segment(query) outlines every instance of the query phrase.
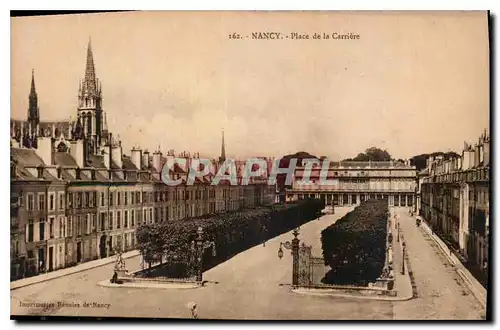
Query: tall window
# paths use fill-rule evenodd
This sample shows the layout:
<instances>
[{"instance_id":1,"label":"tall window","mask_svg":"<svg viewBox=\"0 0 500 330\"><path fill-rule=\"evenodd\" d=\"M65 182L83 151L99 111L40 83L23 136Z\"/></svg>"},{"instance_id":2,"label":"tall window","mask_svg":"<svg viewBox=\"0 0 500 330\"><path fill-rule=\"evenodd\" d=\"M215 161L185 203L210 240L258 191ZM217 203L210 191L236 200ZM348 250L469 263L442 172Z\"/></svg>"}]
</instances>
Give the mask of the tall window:
<instances>
[{"instance_id":1,"label":"tall window","mask_svg":"<svg viewBox=\"0 0 500 330\"><path fill-rule=\"evenodd\" d=\"M128 194L129 194L128 192L124 192L124 205L126 206L128 203Z\"/></svg>"},{"instance_id":2,"label":"tall window","mask_svg":"<svg viewBox=\"0 0 500 330\"><path fill-rule=\"evenodd\" d=\"M121 205L121 192L117 192L117 205Z\"/></svg>"},{"instance_id":3,"label":"tall window","mask_svg":"<svg viewBox=\"0 0 500 330\"><path fill-rule=\"evenodd\" d=\"M117 216L117 229L120 229L121 225L121 211L118 210L116 213L117 214L116 218Z\"/></svg>"},{"instance_id":4,"label":"tall window","mask_svg":"<svg viewBox=\"0 0 500 330\"><path fill-rule=\"evenodd\" d=\"M134 210L131 210L130 214L131 218L131 227L134 227L135 225L135 214Z\"/></svg>"},{"instance_id":5,"label":"tall window","mask_svg":"<svg viewBox=\"0 0 500 330\"><path fill-rule=\"evenodd\" d=\"M55 209L55 195L54 193L50 193L49 196L49 209L50 211L54 211Z\"/></svg>"},{"instance_id":6,"label":"tall window","mask_svg":"<svg viewBox=\"0 0 500 330\"><path fill-rule=\"evenodd\" d=\"M54 238L54 218L49 218L49 236L50 238Z\"/></svg>"},{"instance_id":7,"label":"tall window","mask_svg":"<svg viewBox=\"0 0 500 330\"><path fill-rule=\"evenodd\" d=\"M28 222L28 242L33 242L34 240L34 226L33 219L29 219Z\"/></svg>"},{"instance_id":8,"label":"tall window","mask_svg":"<svg viewBox=\"0 0 500 330\"><path fill-rule=\"evenodd\" d=\"M33 194L29 194L27 195L28 199L27 207L28 211L30 211L34 210L34 196Z\"/></svg>"},{"instance_id":9,"label":"tall window","mask_svg":"<svg viewBox=\"0 0 500 330\"><path fill-rule=\"evenodd\" d=\"M80 215L77 215L76 218L76 235L79 236L81 235L81 219Z\"/></svg>"},{"instance_id":10,"label":"tall window","mask_svg":"<svg viewBox=\"0 0 500 330\"><path fill-rule=\"evenodd\" d=\"M105 196L104 192L101 192L100 194L100 198L101 202L100 204L101 206L105 206Z\"/></svg>"},{"instance_id":11,"label":"tall window","mask_svg":"<svg viewBox=\"0 0 500 330\"><path fill-rule=\"evenodd\" d=\"M100 213L99 226L101 231L104 231L105 229L105 213L103 212Z\"/></svg>"},{"instance_id":12,"label":"tall window","mask_svg":"<svg viewBox=\"0 0 500 330\"><path fill-rule=\"evenodd\" d=\"M128 220L129 220L128 218L129 214L127 210L125 210L124 213L124 228L128 228Z\"/></svg>"},{"instance_id":13,"label":"tall window","mask_svg":"<svg viewBox=\"0 0 500 330\"><path fill-rule=\"evenodd\" d=\"M43 210L45 210L45 194L43 193L39 193L38 196L38 204L39 208L38 209L42 211Z\"/></svg>"},{"instance_id":14,"label":"tall window","mask_svg":"<svg viewBox=\"0 0 500 330\"><path fill-rule=\"evenodd\" d=\"M89 192L85 192L84 195L85 200L84 203L84 207L87 208L90 206L90 196Z\"/></svg>"},{"instance_id":15,"label":"tall window","mask_svg":"<svg viewBox=\"0 0 500 330\"><path fill-rule=\"evenodd\" d=\"M108 219L109 225L109 229L113 229L113 222L114 220L113 213L111 210L109 213L109 221Z\"/></svg>"},{"instance_id":16,"label":"tall window","mask_svg":"<svg viewBox=\"0 0 500 330\"><path fill-rule=\"evenodd\" d=\"M110 192L109 195L108 202L109 206L113 206L113 199L114 195L113 197L113 192Z\"/></svg>"},{"instance_id":17,"label":"tall window","mask_svg":"<svg viewBox=\"0 0 500 330\"><path fill-rule=\"evenodd\" d=\"M68 219L67 230L68 237L72 237L73 233L73 221L72 221L73 219L71 215Z\"/></svg>"},{"instance_id":18,"label":"tall window","mask_svg":"<svg viewBox=\"0 0 500 330\"><path fill-rule=\"evenodd\" d=\"M60 238L64 237L64 220L61 216L59 219L59 236Z\"/></svg>"},{"instance_id":19,"label":"tall window","mask_svg":"<svg viewBox=\"0 0 500 330\"><path fill-rule=\"evenodd\" d=\"M131 204L132 206L135 202L134 203L135 192L132 192L130 193L131 197L130 195L131 199Z\"/></svg>"},{"instance_id":20,"label":"tall window","mask_svg":"<svg viewBox=\"0 0 500 330\"><path fill-rule=\"evenodd\" d=\"M59 210L63 210L64 208L64 204L65 194L62 192L60 192L58 196L59 196L58 204Z\"/></svg>"},{"instance_id":21,"label":"tall window","mask_svg":"<svg viewBox=\"0 0 500 330\"><path fill-rule=\"evenodd\" d=\"M82 206L82 196L81 192L77 192L76 195L76 208L81 208Z\"/></svg>"},{"instance_id":22,"label":"tall window","mask_svg":"<svg viewBox=\"0 0 500 330\"><path fill-rule=\"evenodd\" d=\"M42 216L39 221L39 240L42 241L45 239L45 220Z\"/></svg>"}]
</instances>

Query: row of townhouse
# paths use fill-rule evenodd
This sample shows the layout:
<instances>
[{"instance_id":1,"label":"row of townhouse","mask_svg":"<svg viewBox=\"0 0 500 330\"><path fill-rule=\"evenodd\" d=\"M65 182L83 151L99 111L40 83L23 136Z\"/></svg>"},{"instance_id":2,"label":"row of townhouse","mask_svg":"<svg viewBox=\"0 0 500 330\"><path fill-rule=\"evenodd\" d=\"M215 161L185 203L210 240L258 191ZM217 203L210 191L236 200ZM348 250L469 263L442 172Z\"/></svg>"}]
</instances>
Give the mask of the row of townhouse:
<instances>
[{"instance_id":1,"label":"row of townhouse","mask_svg":"<svg viewBox=\"0 0 500 330\"><path fill-rule=\"evenodd\" d=\"M212 185L208 178L197 180L194 185L186 185L186 172L176 167L170 174L184 180L179 186L169 186L160 181L160 173L166 159L158 150L150 157L149 153L136 148L131 151L131 156L124 156L121 151L121 144L111 139L103 155L86 155L82 153L71 153L72 149L82 150L79 146L80 141L67 141L62 136L57 139L50 137L37 138L38 149L25 148L15 144L11 149L11 279L17 279L70 266L95 259L108 257L119 251L133 250L136 244L135 231L140 224L175 220L220 212L235 211L244 208L273 203L275 190L274 186L268 186L265 179L256 179L248 186L226 184ZM62 152L61 143L66 145L69 152ZM47 149L44 144L51 144Z\"/></svg>"},{"instance_id":2,"label":"row of townhouse","mask_svg":"<svg viewBox=\"0 0 500 330\"><path fill-rule=\"evenodd\" d=\"M459 251L470 267L474 270L474 274L485 284L488 268L490 197L490 137L485 132L474 146L465 143L463 151L459 157L444 160L443 157L429 158L425 169L419 173L418 212L430 225L435 232L439 235L450 245Z\"/></svg>"}]
</instances>

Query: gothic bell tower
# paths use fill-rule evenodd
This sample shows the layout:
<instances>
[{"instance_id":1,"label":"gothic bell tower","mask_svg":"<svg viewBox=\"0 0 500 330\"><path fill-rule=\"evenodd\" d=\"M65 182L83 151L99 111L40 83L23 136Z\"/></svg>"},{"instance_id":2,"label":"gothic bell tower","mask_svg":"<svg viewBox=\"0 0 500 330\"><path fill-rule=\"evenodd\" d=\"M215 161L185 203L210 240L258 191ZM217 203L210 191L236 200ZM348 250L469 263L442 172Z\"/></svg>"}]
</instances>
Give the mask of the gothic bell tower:
<instances>
[{"instance_id":1,"label":"gothic bell tower","mask_svg":"<svg viewBox=\"0 0 500 330\"><path fill-rule=\"evenodd\" d=\"M91 45L91 40L89 39L86 62L85 74L84 78L80 82L78 97L78 119L81 124L83 131L83 138L86 140L89 153L93 154L97 153L102 134L103 113L102 106L102 88L100 83L96 76L92 50Z\"/></svg>"}]
</instances>

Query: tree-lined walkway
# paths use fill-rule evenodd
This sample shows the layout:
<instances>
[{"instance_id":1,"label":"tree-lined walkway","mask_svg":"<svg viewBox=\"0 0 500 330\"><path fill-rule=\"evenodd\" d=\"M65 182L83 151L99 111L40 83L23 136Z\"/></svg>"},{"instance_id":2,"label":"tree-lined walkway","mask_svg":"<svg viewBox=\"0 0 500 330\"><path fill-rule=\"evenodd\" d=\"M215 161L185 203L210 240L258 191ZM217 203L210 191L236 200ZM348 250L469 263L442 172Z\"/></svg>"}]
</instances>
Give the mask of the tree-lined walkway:
<instances>
[{"instance_id":1,"label":"tree-lined walkway","mask_svg":"<svg viewBox=\"0 0 500 330\"><path fill-rule=\"evenodd\" d=\"M132 288L110 288L100 287L98 283L112 276L112 264L11 291L12 314L43 313L55 315L97 316L166 317L189 318L191 314L186 306L190 301L198 304L200 318L237 319L392 319L392 303L384 302L327 297L304 296L292 293L289 286L292 276L292 260L289 250L285 250L284 258L280 261L277 254L280 241L291 240L294 236L289 232L268 241L265 247L259 245L243 252L204 273L204 279L210 281L204 288L180 290ZM299 239L310 245L316 245L314 254L321 254L320 241L319 237L322 230L345 214L349 208L338 208L335 215L327 215L301 226ZM59 302L72 303L96 302L103 304L110 304L109 308L58 307L48 308L21 307L19 303L40 302ZM127 259L127 268L133 270L140 268L140 257Z\"/></svg>"},{"instance_id":2,"label":"tree-lined walkway","mask_svg":"<svg viewBox=\"0 0 500 330\"><path fill-rule=\"evenodd\" d=\"M415 225L414 221L405 211L398 211L418 289L419 297L411 301L395 302L294 294L290 289L292 274L292 258L289 250L285 250L283 260L278 259L279 242L293 239L291 231L267 241L266 246L259 245L243 252L204 273L204 279L209 281L205 287L196 289L111 288L98 286L98 283L111 277L114 264L110 264L11 291L11 314L26 314L41 313L49 315L188 318L192 316L186 304L193 301L199 305L199 318L226 319L274 319L278 320L321 319L480 319L482 310L456 273L448 265L446 260L434 243L426 239L422 232ZM321 256L320 232L348 212L347 208L336 208L336 214L323 216L302 226L299 237L301 241L313 246L313 254ZM127 259L126 265L129 270L140 269L141 256ZM50 304L45 306L31 306L33 302ZM90 303L90 307L83 307L83 303ZM71 307L78 304L82 307ZM57 305L58 301L65 305Z\"/></svg>"}]
</instances>

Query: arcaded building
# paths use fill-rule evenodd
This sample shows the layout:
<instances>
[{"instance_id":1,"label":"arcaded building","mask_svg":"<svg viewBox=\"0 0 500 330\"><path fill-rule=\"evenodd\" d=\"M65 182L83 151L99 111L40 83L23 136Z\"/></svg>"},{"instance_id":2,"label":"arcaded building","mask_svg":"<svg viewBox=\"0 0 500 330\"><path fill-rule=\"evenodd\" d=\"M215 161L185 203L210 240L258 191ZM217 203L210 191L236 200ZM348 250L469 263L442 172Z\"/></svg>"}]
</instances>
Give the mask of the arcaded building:
<instances>
[{"instance_id":1,"label":"arcaded building","mask_svg":"<svg viewBox=\"0 0 500 330\"><path fill-rule=\"evenodd\" d=\"M416 180L416 168L410 165L408 161L403 162L391 161L348 161L344 162L332 162L323 176L329 181L322 182L321 166L312 167L309 182L303 182L305 166L298 166L295 171L292 188L286 190L286 200L292 200L301 199L305 197L322 198L327 205L355 205L370 199L387 199L390 206L398 206L411 207L415 206Z\"/></svg>"}]
</instances>

